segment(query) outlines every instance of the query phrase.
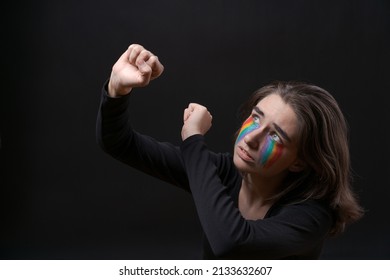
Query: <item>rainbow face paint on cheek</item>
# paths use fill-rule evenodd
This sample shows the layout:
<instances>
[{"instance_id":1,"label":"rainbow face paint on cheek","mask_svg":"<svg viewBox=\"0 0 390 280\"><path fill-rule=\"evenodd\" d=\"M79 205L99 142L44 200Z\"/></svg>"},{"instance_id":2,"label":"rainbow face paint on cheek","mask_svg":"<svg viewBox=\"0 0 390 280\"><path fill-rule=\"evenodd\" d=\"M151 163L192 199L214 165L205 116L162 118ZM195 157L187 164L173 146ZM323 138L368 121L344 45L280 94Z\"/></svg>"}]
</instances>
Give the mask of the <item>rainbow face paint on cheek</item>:
<instances>
[{"instance_id":1,"label":"rainbow face paint on cheek","mask_svg":"<svg viewBox=\"0 0 390 280\"><path fill-rule=\"evenodd\" d=\"M281 156L283 148L283 146L274 140L269 136L267 136L266 142L262 148L260 152L260 163L265 167L263 168L268 168L277 161L277 159Z\"/></svg>"},{"instance_id":2,"label":"rainbow face paint on cheek","mask_svg":"<svg viewBox=\"0 0 390 280\"><path fill-rule=\"evenodd\" d=\"M260 127L260 125L254 121L253 117L251 115L243 124L241 128L238 136L236 140L236 144L244 137L251 132Z\"/></svg>"}]
</instances>

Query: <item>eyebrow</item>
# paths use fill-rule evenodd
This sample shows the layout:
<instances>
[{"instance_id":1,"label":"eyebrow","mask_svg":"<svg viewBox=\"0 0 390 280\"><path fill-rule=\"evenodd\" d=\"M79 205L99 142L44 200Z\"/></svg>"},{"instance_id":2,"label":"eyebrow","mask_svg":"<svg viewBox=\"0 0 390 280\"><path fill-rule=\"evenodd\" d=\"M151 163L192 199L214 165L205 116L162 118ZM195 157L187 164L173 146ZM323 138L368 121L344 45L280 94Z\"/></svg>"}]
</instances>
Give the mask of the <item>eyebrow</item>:
<instances>
[{"instance_id":1,"label":"eyebrow","mask_svg":"<svg viewBox=\"0 0 390 280\"><path fill-rule=\"evenodd\" d=\"M289 142L292 142L290 137L288 135L281 127L274 123L273 124L278 133ZM260 110L257 106L254 106L253 109L254 111L263 117L265 116L264 112Z\"/></svg>"},{"instance_id":2,"label":"eyebrow","mask_svg":"<svg viewBox=\"0 0 390 280\"><path fill-rule=\"evenodd\" d=\"M254 105L253 110L256 111L259 115L264 116L264 114L256 105L255 107Z\"/></svg>"}]
</instances>

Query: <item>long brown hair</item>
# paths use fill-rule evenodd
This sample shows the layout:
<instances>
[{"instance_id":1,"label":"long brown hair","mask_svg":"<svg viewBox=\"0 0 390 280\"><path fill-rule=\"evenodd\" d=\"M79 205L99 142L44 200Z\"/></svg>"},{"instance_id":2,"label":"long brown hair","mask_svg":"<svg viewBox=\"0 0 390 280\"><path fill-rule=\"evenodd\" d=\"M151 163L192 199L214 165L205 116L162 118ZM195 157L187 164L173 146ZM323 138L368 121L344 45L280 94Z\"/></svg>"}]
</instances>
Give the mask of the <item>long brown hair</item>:
<instances>
[{"instance_id":1,"label":"long brown hair","mask_svg":"<svg viewBox=\"0 0 390 280\"><path fill-rule=\"evenodd\" d=\"M304 161L307 166L302 172L296 173L291 172L287 177L283 191L273 198L278 199L292 193L299 193L300 200L315 199L327 202L334 213L335 223L329 234L333 235L344 231L345 226L361 218L363 214L363 208L359 205L356 193L352 190L352 173L350 162L349 145L348 124L334 97L327 91L317 86L301 82L288 82L276 81L255 91L249 99L241 108L241 116L244 120L261 99L271 94L278 94L285 102L291 106L297 116L300 137L298 151L299 158Z\"/></svg>"}]
</instances>

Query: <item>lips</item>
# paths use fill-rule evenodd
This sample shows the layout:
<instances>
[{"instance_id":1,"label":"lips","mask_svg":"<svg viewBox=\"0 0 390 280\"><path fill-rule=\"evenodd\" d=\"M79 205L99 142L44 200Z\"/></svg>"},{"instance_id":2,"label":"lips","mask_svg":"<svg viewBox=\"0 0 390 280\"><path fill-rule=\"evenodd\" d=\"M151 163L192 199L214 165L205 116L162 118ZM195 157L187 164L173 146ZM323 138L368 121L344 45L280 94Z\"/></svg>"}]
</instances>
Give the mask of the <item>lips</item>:
<instances>
[{"instance_id":1,"label":"lips","mask_svg":"<svg viewBox=\"0 0 390 280\"><path fill-rule=\"evenodd\" d=\"M253 162L255 161L253 157L244 149L242 147L238 146L237 152L239 157L243 160L249 162Z\"/></svg>"}]
</instances>

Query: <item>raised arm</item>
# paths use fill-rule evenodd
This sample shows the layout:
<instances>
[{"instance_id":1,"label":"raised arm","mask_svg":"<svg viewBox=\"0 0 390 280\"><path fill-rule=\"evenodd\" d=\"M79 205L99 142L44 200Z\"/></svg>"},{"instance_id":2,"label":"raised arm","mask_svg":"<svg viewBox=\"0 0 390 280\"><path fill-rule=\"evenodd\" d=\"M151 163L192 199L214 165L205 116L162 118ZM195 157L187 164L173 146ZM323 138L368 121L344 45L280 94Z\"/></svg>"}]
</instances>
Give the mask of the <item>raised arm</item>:
<instances>
[{"instance_id":1,"label":"raised arm","mask_svg":"<svg viewBox=\"0 0 390 280\"><path fill-rule=\"evenodd\" d=\"M124 52L113 66L109 81L103 87L100 106L98 113L96 125L96 135L99 146L107 153L114 158L128 165L152 176L185 189L188 189L187 177L183 165L180 149L170 143L160 142L149 136L144 135L133 130L128 111L130 107L131 94L129 94L133 88L142 87L146 86L152 80L160 76L164 68L156 56L142 46L137 44L133 44Z\"/></svg>"}]
</instances>

